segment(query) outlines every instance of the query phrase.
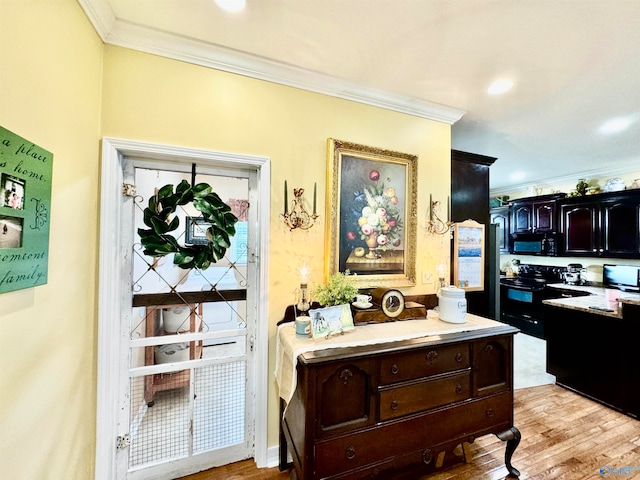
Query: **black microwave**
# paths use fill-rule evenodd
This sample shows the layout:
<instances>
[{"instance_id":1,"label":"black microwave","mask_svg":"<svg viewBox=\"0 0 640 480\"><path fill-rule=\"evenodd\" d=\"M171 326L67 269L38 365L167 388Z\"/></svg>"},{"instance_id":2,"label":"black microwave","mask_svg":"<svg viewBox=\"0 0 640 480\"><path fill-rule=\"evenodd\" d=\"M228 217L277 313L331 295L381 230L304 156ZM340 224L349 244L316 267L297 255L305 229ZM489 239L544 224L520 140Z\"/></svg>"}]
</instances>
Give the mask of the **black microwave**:
<instances>
[{"instance_id":1,"label":"black microwave","mask_svg":"<svg viewBox=\"0 0 640 480\"><path fill-rule=\"evenodd\" d=\"M513 254L534 255L557 256L557 234L553 233L515 233L510 235L509 248L509 252Z\"/></svg>"}]
</instances>

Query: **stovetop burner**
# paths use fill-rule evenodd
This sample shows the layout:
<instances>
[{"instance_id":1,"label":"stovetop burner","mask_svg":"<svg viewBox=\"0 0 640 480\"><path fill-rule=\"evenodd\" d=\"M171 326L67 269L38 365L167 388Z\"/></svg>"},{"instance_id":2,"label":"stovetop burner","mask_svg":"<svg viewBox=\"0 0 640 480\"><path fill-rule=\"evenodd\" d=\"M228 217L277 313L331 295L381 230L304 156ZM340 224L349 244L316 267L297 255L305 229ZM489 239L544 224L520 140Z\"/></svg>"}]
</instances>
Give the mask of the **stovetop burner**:
<instances>
[{"instance_id":1,"label":"stovetop burner","mask_svg":"<svg viewBox=\"0 0 640 480\"><path fill-rule=\"evenodd\" d=\"M504 285L530 289L531 290L542 290L547 283L561 281L562 275L565 269L564 267L528 264L520 264L517 277L509 277L500 279L500 283Z\"/></svg>"},{"instance_id":2,"label":"stovetop burner","mask_svg":"<svg viewBox=\"0 0 640 480\"><path fill-rule=\"evenodd\" d=\"M500 284L508 286L518 287L533 290L544 289L547 282L543 279L525 278L520 278L517 277L513 278L503 278L500 280Z\"/></svg>"},{"instance_id":3,"label":"stovetop burner","mask_svg":"<svg viewBox=\"0 0 640 480\"><path fill-rule=\"evenodd\" d=\"M519 278L530 278L541 279L547 281L552 281L562 279L562 274L566 269L566 267L553 266L529 264L520 264L518 271Z\"/></svg>"}]
</instances>

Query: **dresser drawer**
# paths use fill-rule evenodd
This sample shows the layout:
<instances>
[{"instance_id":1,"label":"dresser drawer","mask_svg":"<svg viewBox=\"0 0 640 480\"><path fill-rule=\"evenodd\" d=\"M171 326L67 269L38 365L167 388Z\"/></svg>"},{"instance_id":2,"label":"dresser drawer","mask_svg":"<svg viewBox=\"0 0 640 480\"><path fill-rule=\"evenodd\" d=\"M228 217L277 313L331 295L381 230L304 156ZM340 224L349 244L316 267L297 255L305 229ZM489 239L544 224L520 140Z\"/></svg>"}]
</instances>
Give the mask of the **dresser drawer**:
<instances>
[{"instance_id":1,"label":"dresser drawer","mask_svg":"<svg viewBox=\"0 0 640 480\"><path fill-rule=\"evenodd\" d=\"M461 373L439 378L390 387L383 387L380 391L380 420L383 421L426 410L440 406L460 401L470 398L471 386L471 379L470 370Z\"/></svg>"},{"instance_id":2,"label":"dresser drawer","mask_svg":"<svg viewBox=\"0 0 640 480\"><path fill-rule=\"evenodd\" d=\"M380 384L385 385L451 371L470 367L470 349L469 344L463 343L458 345L440 346L384 356L380 362Z\"/></svg>"},{"instance_id":3,"label":"dresser drawer","mask_svg":"<svg viewBox=\"0 0 640 480\"><path fill-rule=\"evenodd\" d=\"M489 433L503 431L512 426L512 406L510 393L506 393L474 401L464 402L443 410L435 410L424 414L382 423L376 427L318 442L315 447L315 471L311 478L352 478L348 473L370 465L388 461L411 452L432 448L445 442L468 441L469 437L475 437Z\"/></svg>"}]
</instances>

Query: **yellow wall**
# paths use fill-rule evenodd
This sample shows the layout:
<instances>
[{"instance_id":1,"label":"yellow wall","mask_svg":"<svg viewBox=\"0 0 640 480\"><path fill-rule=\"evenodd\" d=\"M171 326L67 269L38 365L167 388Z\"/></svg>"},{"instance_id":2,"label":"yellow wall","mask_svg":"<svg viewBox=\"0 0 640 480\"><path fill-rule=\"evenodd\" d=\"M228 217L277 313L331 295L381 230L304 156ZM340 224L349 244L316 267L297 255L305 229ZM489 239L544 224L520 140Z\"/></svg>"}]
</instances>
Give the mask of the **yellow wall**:
<instances>
[{"instance_id":1,"label":"yellow wall","mask_svg":"<svg viewBox=\"0 0 640 480\"><path fill-rule=\"evenodd\" d=\"M0 125L54 153L48 273L47 285L0 295L0 477L19 480L54 479L88 479L93 477L95 441L96 369L96 289L98 190L101 84L103 45L78 4L72 0L0 0Z\"/></svg>"},{"instance_id":2,"label":"yellow wall","mask_svg":"<svg viewBox=\"0 0 640 480\"><path fill-rule=\"evenodd\" d=\"M247 78L108 45L105 50L102 133L106 136L270 157L272 163L269 294L269 427L268 445L277 445L277 395L271 373L274 369L275 323L282 318L285 307L294 301L293 291L299 280L296 270L303 258L308 260L312 271L312 282L323 282L324 248L324 220L307 233L286 230L279 216L283 209L283 185L286 178L290 187L304 187L310 192L314 182L318 182L318 205L325 203L326 141L328 137L419 155L417 266L418 285L405 293L434 292L433 284L422 285L420 281L423 269L435 274L435 267L442 254L448 259L448 240L423 234L429 193L443 200L449 195L450 175L450 126L444 124L287 87Z\"/></svg>"},{"instance_id":3,"label":"yellow wall","mask_svg":"<svg viewBox=\"0 0 640 480\"><path fill-rule=\"evenodd\" d=\"M443 201L450 191L450 129L448 125L148 55L116 47L104 47L75 0L0 0L0 125L54 153L48 285L0 295L0 365L0 463L3 477L23 480L92 478L94 469L97 341L96 283L99 177L99 138L106 136L271 157L272 173L269 327L269 446L277 445L277 396L271 376L273 369L275 325L292 299L297 278L295 258L308 257L313 270L312 281L321 282L324 260L324 220L309 233L288 232L278 219L283 203L282 182L310 189L313 182L318 182L318 204L324 203L326 139L330 137L419 155L419 207L417 277L425 270L434 273L437 262L448 253L448 241L423 234L429 192ZM433 284L419 285L406 293L433 292Z\"/></svg>"}]
</instances>

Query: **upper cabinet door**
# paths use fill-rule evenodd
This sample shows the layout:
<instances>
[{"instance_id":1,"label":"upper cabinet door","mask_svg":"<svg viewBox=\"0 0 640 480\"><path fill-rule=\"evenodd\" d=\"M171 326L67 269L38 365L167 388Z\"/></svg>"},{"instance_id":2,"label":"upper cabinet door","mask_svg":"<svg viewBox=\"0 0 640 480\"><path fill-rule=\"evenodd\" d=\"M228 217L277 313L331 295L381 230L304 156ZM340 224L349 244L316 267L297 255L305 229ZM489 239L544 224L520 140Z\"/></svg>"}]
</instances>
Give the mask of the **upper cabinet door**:
<instances>
[{"instance_id":1,"label":"upper cabinet door","mask_svg":"<svg viewBox=\"0 0 640 480\"><path fill-rule=\"evenodd\" d=\"M551 232L556 230L556 214L555 210L556 206L556 201L549 202L535 203L533 205L533 226L536 232Z\"/></svg>"},{"instance_id":2,"label":"upper cabinet door","mask_svg":"<svg viewBox=\"0 0 640 480\"><path fill-rule=\"evenodd\" d=\"M597 256L598 243L596 243L598 214L598 208L596 204L590 203L584 204L561 205L562 231L564 250L564 255L589 256Z\"/></svg>"},{"instance_id":3,"label":"upper cabinet door","mask_svg":"<svg viewBox=\"0 0 640 480\"><path fill-rule=\"evenodd\" d=\"M601 209L601 247L603 255L615 257L640 257L640 202L636 199L620 199L609 202L603 203Z\"/></svg>"},{"instance_id":4,"label":"upper cabinet door","mask_svg":"<svg viewBox=\"0 0 640 480\"><path fill-rule=\"evenodd\" d=\"M561 205L561 229L564 247L564 255L619 258L640 258L640 191L631 191L588 197L578 200L573 199Z\"/></svg>"},{"instance_id":5,"label":"upper cabinet door","mask_svg":"<svg viewBox=\"0 0 640 480\"><path fill-rule=\"evenodd\" d=\"M513 233L532 232L532 204L515 204L512 208L511 223Z\"/></svg>"},{"instance_id":6,"label":"upper cabinet door","mask_svg":"<svg viewBox=\"0 0 640 480\"><path fill-rule=\"evenodd\" d=\"M551 194L537 197L531 197L514 201L511 208L511 229L510 233L548 233L557 231L557 201L565 196L562 194Z\"/></svg>"}]
</instances>

